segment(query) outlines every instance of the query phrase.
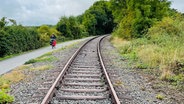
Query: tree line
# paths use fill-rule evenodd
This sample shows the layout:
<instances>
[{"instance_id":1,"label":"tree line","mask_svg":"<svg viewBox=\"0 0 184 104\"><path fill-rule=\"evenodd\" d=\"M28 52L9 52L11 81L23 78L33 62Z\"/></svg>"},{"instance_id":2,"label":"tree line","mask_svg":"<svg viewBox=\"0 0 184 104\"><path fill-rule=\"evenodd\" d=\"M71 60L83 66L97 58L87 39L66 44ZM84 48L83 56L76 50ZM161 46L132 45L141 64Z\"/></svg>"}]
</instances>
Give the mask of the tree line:
<instances>
[{"instance_id":1,"label":"tree line","mask_svg":"<svg viewBox=\"0 0 184 104\"><path fill-rule=\"evenodd\" d=\"M114 32L114 34L118 35L119 37L128 39L135 38L139 38L143 37L147 33L149 28L153 26L152 25L158 21L161 21L163 17L167 16L169 15L169 11L171 11L170 6L171 2L170 2L166 0L110 0L110 7L113 12L112 12L114 17L115 17L114 21L119 24L118 25L117 28Z\"/></svg>"},{"instance_id":2,"label":"tree line","mask_svg":"<svg viewBox=\"0 0 184 104\"><path fill-rule=\"evenodd\" d=\"M2 57L6 55L9 55L22 52L27 51L34 49L36 49L42 46L42 43L39 38L39 34L37 32L34 28L31 28L25 27L21 25L17 25L15 21L16 20L8 20L7 18L3 17L0 22L0 57ZM12 25L8 25L8 23L12 23Z\"/></svg>"},{"instance_id":3,"label":"tree line","mask_svg":"<svg viewBox=\"0 0 184 104\"><path fill-rule=\"evenodd\" d=\"M143 37L147 33L149 28L155 23L160 20L164 17L168 15L171 10L169 7L170 6L170 2L166 0L143 0L145 1L139 0L110 0L106 1L102 0L96 2L87 10L82 14L78 16L71 16L67 17L63 15L55 26L44 25L35 27L28 27L20 25L17 25L16 21L12 19L8 19L4 17L0 20L0 57L7 55L13 54L30 50L39 48L48 44L49 38L52 33L57 35L59 41L62 41L70 39L76 39L88 36L105 34L112 33L117 36L121 38L131 39L132 38L138 38Z\"/></svg>"},{"instance_id":4,"label":"tree line","mask_svg":"<svg viewBox=\"0 0 184 104\"><path fill-rule=\"evenodd\" d=\"M115 25L113 17L112 12L108 6L108 2L106 1L100 1L96 2L87 10L81 15L75 17L73 16L68 17L64 16L60 18L60 20L57 24L56 26L57 30L61 32L63 35L63 36L75 39L80 38L84 36L100 35L104 34L111 33Z\"/></svg>"},{"instance_id":5,"label":"tree line","mask_svg":"<svg viewBox=\"0 0 184 104\"><path fill-rule=\"evenodd\" d=\"M73 16L65 17L67 16L62 16L56 25L52 26L51 25L33 26L27 26L17 25L16 21L12 19L9 19L5 17L1 18L0 23L0 57L3 57L7 55L16 54L22 52L39 48L49 44L49 39L51 34L55 34L57 37L57 41L62 41L74 39L78 39L84 37L95 35L99 35L104 34L111 33L114 26L113 17L111 11L108 7L108 3L105 1L99 1L97 2L96 2L87 10L81 15L77 16Z\"/></svg>"}]
</instances>

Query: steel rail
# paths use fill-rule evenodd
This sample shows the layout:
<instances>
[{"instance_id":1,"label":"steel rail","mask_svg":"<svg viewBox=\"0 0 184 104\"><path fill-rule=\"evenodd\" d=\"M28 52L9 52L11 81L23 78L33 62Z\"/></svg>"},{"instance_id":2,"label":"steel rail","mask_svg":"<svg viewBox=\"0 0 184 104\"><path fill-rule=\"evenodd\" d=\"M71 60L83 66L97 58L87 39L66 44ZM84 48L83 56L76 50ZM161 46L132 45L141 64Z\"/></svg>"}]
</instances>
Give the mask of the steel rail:
<instances>
[{"instance_id":1,"label":"steel rail","mask_svg":"<svg viewBox=\"0 0 184 104\"><path fill-rule=\"evenodd\" d=\"M111 94L112 92L113 103L116 104L120 104L119 98L118 98L116 93L111 82L105 67L101 53L101 51L100 44L103 39L104 38L107 36L103 36L100 40L98 44L98 49L97 50L100 61L100 63L103 69L103 71L105 75L107 81L110 88Z\"/></svg>"},{"instance_id":2,"label":"steel rail","mask_svg":"<svg viewBox=\"0 0 184 104\"><path fill-rule=\"evenodd\" d=\"M54 82L51 87L42 101L41 104L48 104L52 98L57 87L60 83L62 78L63 78L64 75L72 61L73 61L82 48L88 43L92 40L98 37L93 37L93 38L84 43L71 57L67 62L64 67L63 69L58 76Z\"/></svg>"},{"instance_id":3,"label":"steel rail","mask_svg":"<svg viewBox=\"0 0 184 104\"><path fill-rule=\"evenodd\" d=\"M95 37L91 39L82 45L72 56L65 65L63 69L59 75L56 79L53 84L50 88L43 100L42 100L41 104L46 104L50 103L51 100L54 95L54 94L62 80L67 70L72 62L76 57L82 48L88 43L95 38L98 38L96 37ZM110 89L109 89L110 91L113 104L120 104L120 102L118 98L111 82L109 77L108 76L107 72L105 68L101 54L100 45L100 43L105 36L103 36L100 40L97 45L98 45L97 49L99 60L100 58L100 63L103 69L102 69L106 79L107 81L108 86L109 84Z\"/></svg>"}]
</instances>

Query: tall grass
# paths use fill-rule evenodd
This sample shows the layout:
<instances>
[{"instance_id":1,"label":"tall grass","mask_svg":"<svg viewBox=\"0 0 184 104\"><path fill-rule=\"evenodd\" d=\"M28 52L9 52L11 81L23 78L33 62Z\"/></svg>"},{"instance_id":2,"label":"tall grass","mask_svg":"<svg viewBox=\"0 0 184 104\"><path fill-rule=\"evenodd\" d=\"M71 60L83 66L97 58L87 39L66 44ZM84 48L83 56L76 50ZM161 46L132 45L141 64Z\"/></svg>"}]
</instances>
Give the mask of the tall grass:
<instances>
[{"instance_id":1,"label":"tall grass","mask_svg":"<svg viewBox=\"0 0 184 104\"><path fill-rule=\"evenodd\" d=\"M160 79L168 81L175 84L176 85L180 85L184 84L184 29L184 18L181 18L181 16L176 16L175 18L171 18L167 17L165 18L161 21L157 23L151 28L149 30L147 36L143 38L135 39L128 41L122 40L124 39L117 39L117 37L113 37L112 42L118 49L123 56L128 58L139 64L138 65L134 67L140 68L143 66L149 68L153 70L159 70Z\"/></svg>"}]
</instances>

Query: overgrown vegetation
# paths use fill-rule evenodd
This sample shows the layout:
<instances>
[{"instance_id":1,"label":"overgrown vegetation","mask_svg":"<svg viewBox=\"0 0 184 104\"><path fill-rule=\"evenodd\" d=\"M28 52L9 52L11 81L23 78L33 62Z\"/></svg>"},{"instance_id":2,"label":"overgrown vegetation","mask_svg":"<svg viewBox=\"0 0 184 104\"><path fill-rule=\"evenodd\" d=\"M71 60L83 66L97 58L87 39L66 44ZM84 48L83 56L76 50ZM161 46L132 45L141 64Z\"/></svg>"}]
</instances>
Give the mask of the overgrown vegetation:
<instances>
[{"instance_id":1,"label":"overgrown vegetation","mask_svg":"<svg viewBox=\"0 0 184 104\"><path fill-rule=\"evenodd\" d=\"M154 22L161 20L164 16L167 16L169 12L169 8L170 2L169 2L166 0L143 0L145 1L139 0L110 0L110 6L115 19L114 19L117 24L118 22L118 25L113 34L116 35L121 38L127 39L136 38L140 38L144 36L147 32L150 27L154 24Z\"/></svg>"},{"instance_id":2,"label":"overgrown vegetation","mask_svg":"<svg viewBox=\"0 0 184 104\"><path fill-rule=\"evenodd\" d=\"M134 68L140 68L145 69L150 68L148 69L152 70L152 74L155 74L160 76L158 77L162 80L169 82L173 85L179 87L177 88L183 89L184 79L184 41L183 43L184 37L184 33L182 29L184 28L184 16L179 13L177 13L171 17L164 17L161 21L155 22L153 26L149 29L146 35L142 38L133 39L129 41L117 38L118 37L113 37L112 41L119 50L121 54L125 57L129 58L134 64ZM153 73L155 72L160 72L158 73Z\"/></svg>"}]
</instances>

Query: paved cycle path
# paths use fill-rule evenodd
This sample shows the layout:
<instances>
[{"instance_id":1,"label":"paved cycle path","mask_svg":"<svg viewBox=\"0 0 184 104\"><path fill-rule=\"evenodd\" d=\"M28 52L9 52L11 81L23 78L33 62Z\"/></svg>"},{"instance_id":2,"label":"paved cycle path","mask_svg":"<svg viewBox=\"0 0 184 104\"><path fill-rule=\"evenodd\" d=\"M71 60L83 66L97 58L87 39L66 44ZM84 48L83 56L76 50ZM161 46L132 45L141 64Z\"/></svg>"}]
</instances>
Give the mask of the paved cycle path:
<instances>
[{"instance_id":1,"label":"paved cycle path","mask_svg":"<svg viewBox=\"0 0 184 104\"><path fill-rule=\"evenodd\" d=\"M11 58L1 61L0 62L0 75L8 72L18 66L22 65L27 61L31 59L36 58L48 52L50 52L54 50L55 50L55 49L52 49L51 46L46 47L42 48L26 53L12 58ZM56 45L56 48L57 49L61 48L68 45L73 44L71 43L82 41L90 38L92 37L89 37L87 38L75 40L70 41L61 43Z\"/></svg>"}]
</instances>

